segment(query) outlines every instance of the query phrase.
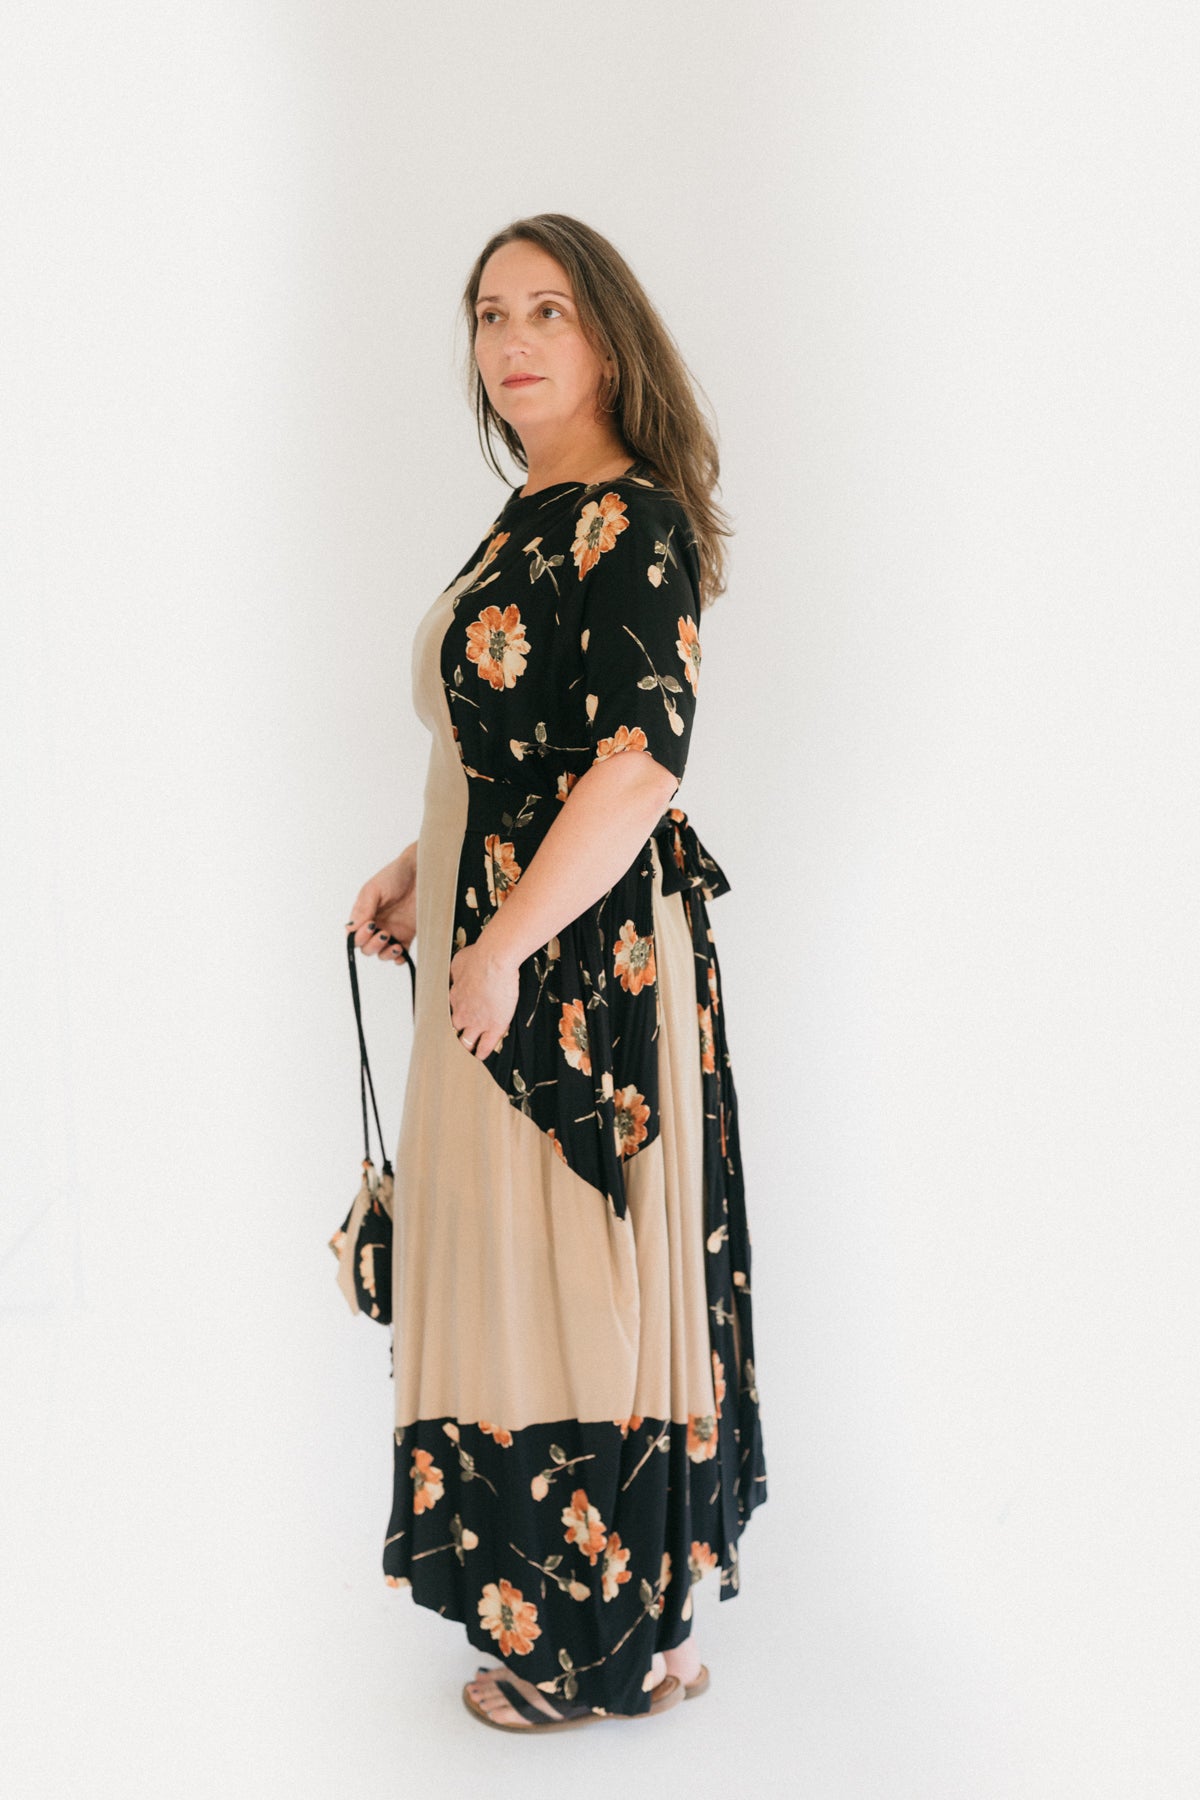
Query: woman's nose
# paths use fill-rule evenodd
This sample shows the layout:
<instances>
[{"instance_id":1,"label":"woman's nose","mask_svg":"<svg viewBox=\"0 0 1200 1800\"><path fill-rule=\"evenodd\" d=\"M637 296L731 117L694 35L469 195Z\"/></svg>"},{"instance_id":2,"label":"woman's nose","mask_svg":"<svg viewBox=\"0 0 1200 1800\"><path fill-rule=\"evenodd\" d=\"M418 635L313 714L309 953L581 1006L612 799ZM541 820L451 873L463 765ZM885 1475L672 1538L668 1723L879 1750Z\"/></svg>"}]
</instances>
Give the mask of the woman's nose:
<instances>
[{"instance_id":1,"label":"woman's nose","mask_svg":"<svg viewBox=\"0 0 1200 1800\"><path fill-rule=\"evenodd\" d=\"M507 322L500 329L500 350L507 358L530 348L532 340L529 328L524 321L517 320Z\"/></svg>"}]
</instances>

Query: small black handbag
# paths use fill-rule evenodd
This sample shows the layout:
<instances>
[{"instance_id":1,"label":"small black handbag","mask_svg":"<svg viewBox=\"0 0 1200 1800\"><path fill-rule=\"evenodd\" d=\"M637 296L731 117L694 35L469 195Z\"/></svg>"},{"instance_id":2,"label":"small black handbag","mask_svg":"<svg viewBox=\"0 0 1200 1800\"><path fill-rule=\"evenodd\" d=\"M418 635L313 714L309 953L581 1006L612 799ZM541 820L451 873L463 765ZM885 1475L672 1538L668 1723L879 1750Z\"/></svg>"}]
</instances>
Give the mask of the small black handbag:
<instances>
[{"instance_id":1,"label":"small black handbag","mask_svg":"<svg viewBox=\"0 0 1200 1800\"><path fill-rule=\"evenodd\" d=\"M347 933L350 980L360 1048L360 1079L364 1140L361 1185L345 1218L328 1243L338 1260L337 1281L353 1313L361 1313L383 1324L392 1323L392 1271L394 1172L386 1152L370 1073L362 1021L353 929ZM367 1097L368 1086L379 1140L381 1168L377 1169L370 1155ZM416 970L410 953L404 953L410 976L414 1014L416 1006Z\"/></svg>"}]
</instances>

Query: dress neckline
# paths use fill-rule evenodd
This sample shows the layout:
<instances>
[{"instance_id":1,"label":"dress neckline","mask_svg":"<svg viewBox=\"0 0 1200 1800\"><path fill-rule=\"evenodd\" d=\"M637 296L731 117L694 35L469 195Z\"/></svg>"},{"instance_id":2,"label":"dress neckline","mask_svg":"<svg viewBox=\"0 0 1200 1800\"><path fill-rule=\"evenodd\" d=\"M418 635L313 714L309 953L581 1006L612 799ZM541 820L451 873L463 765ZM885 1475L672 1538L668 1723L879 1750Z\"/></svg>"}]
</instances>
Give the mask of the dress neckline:
<instances>
[{"instance_id":1,"label":"dress neckline","mask_svg":"<svg viewBox=\"0 0 1200 1800\"><path fill-rule=\"evenodd\" d=\"M546 502L555 495L577 489L583 492L612 485L612 483L648 473L645 460L639 456L619 475L608 479L585 483L578 481L568 481L550 484L529 494L521 494L519 482L512 487L503 511L507 513L522 506Z\"/></svg>"}]
</instances>

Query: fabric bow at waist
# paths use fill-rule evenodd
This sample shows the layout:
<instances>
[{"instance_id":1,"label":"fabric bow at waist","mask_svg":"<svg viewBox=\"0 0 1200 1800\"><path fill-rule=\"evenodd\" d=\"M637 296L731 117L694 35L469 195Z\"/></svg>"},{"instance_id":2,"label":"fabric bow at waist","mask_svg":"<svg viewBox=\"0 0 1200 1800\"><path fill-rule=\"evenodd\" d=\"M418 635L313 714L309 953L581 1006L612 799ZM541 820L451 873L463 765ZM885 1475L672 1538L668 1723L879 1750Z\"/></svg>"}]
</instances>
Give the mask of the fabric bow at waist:
<instances>
[{"instance_id":1,"label":"fabric bow at waist","mask_svg":"<svg viewBox=\"0 0 1200 1800\"><path fill-rule=\"evenodd\" d=\"M709 901L730 890L730 883L715 859L707 852L682 809L673 807L664 814L652 833L658 848L662 872L662 886L664 894L698 887Z\"/></svg>"}]
</instances>

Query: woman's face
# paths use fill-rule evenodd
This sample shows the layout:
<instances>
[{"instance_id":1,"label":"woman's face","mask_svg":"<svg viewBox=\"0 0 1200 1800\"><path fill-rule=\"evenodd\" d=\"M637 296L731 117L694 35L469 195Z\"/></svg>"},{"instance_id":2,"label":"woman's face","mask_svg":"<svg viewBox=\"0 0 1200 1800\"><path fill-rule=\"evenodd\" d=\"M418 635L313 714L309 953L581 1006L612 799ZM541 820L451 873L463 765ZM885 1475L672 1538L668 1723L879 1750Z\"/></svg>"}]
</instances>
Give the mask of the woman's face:
<instances>
[{"instance_id":1,"label":"woman's face","mask_svg":"<svg viewBox=\"0 0 1200 1800\"><path fill-rule=\"evenodd\" d=\"M512 240L490 255L481 273L475 313L475 355L486 392L497 413L513 427L524 445L546 446L561 434L570 435L573 427L591 428L597 420L597 393L604 366L581 331L568 275L557 260L539 246L524 240Z\"/></svg>"}]
</instances>

